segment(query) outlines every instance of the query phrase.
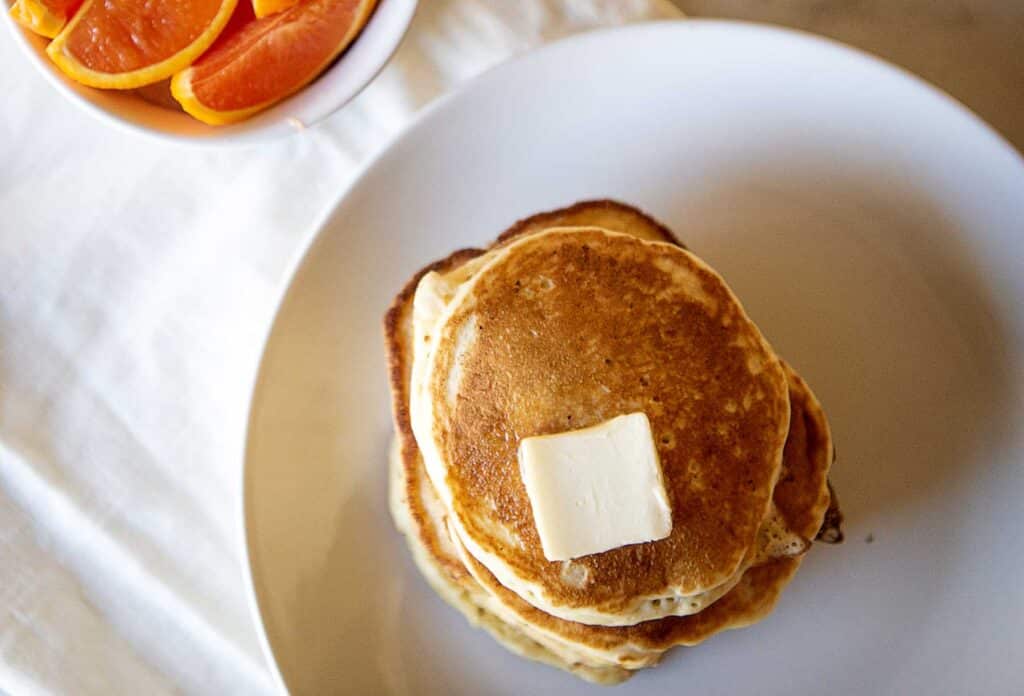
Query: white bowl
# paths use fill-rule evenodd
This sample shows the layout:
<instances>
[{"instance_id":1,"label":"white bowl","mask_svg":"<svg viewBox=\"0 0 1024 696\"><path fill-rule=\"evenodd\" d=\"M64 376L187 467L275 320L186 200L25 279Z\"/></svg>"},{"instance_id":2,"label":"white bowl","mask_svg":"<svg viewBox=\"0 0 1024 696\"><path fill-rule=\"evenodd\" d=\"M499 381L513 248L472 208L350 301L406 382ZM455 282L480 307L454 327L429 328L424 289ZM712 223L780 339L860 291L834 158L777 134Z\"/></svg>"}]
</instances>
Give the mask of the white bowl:
<instances>
[{"instance_id":1,"label":"white bowl","mask_svg":"<svg viewBox=\"0 0 1024 696\"><path fill-rule=\"evenodd\" d=\"M353 99L381 70L398 47L413 18L419 0L379 0L378 6L360 35L339 59L316 80L293 96L254 117L233 125L209 126L180 111L175 111L149 102L130 91L102 90L81 85L68 77L50 60L45 51L48 41L23 28L4 11L5 19L17 44L54 87L69 100L104 122L132 131L180 143L209 144L238 144L275 139L321 121Z\"/></svg>"}]
</instances>

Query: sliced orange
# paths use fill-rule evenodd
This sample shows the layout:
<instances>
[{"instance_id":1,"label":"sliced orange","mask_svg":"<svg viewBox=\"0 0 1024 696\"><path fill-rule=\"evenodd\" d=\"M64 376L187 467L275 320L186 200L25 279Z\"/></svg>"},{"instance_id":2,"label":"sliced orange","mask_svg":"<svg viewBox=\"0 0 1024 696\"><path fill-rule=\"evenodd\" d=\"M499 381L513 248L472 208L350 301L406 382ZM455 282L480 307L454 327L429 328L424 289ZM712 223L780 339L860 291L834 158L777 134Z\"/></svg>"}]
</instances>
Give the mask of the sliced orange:
<instances>
[{"instance_id":1,"label":"sliced orange","mask_svg":"<svg viewBox=\"0 0 1024 696\"><path fill-rule=\"evenodd\" d=\"M206 123L216 125L239 121L293 94L317 77L357 36L369 18L377 0L304 0L288 10L262 19L254 18L225 33L215 45L189 68L174 76L171 85L172 94L186 112ZM244 12L244 1L235 14Z\"/></svg>"},{"instance_id":2,"label":"sliced orange","mask_svg":"<svg viewBox=\"0 0 1024 696\"><path fill-rule=\"evenodd\" d=\"M231 17L238 0L85 0L80 10L48 46L47 53L63 71L78 82L95 87L121 89L129 89L160 81L185 68L213 43Z\"/></svg>"},{"instance_id":3,"label":"sliced orange","mask_svg":"<svg viewBox=\"0 0 1024 696\"><path fill-rule=\"evenodd\" d=\"M260 18L286 10L297 4L299 0L252 0L252 6L256 17Z\"/></svg>"},{"instance_id":4,"label":"sliced orange","mask_svg":"<svg viewBox=\"0 0 1024 696\"><path fill-rule=\"evenodd\" d=\"M47 38L52 38L57 35L80 4L82 0L16 0L10 10L11 16L21 24L32 31Z\"/></svg>"}]
</instances>

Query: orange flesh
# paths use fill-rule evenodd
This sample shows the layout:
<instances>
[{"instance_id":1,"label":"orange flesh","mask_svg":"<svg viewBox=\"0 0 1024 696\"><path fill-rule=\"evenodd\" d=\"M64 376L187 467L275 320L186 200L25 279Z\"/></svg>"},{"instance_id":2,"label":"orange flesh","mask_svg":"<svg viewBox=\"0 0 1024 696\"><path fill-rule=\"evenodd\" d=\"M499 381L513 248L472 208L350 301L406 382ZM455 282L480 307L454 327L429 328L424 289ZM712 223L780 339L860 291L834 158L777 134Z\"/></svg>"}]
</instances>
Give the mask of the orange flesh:
<instances>
[{"instance_id":1,"label":"orange flesh","mask_svg":"<svg viewBox=\"0 0 1024 696\"><path fill-rule=\"evenodd\" d=\"M41 0L40 4L44 5L48 9L56 14L62 15L66 18L71 16L76 8L81 4L82 0Z\"/></svg>"},{"instance_id":2,"label":"orange flesh","mask_svg":"<svg viewBox=\"0 0 1024 696\"><path fill-rule=\"evenodd\" d=\"M94 0L82 10L85 14L74 28L67 40L66 51L83 65L98 72L115 74L139 70L169 58L187 47L207 29L222 6L222 0Z\"/></svg>"},{"instance_id":3,"label":"orange flesh","mask_svg":"<svg viewBox=\"0 0 1024 696\"><path fill-rule=\"evenodd\" d=\"M283 12L260 19L253 19L234 31L229 27L212 47L194 63L191 69L191 88L196 100L206 108L217 111L232 111L247 108L278 100L300 88L315 77L336 54L365 3L358 0L307 0ZM237 16L244 6L251 15L251 3L241 2L236 10Z\"/></svg>"},{"instance_id":4,"label":"orange flesh","mask_svg":"<svg viewBox=\"0 0 1024 696\"><path fill-rule=\"evenodd\" d=\"M22 24L33 31L50 38L56 35L81 4L83 0L16 0L12 7L12 15Z\"/></svg>"},{"instance_id":5,"label":"orange flesh","mask_svg":"<svg viewBox=\"0 0 1024 696\"><path fill-rule=\"evenodd\" d=\"M66 19L70 17L78 7L82 4L82 0L38 0L36 1L52 13Z\"/></svg>"}]
</instances>

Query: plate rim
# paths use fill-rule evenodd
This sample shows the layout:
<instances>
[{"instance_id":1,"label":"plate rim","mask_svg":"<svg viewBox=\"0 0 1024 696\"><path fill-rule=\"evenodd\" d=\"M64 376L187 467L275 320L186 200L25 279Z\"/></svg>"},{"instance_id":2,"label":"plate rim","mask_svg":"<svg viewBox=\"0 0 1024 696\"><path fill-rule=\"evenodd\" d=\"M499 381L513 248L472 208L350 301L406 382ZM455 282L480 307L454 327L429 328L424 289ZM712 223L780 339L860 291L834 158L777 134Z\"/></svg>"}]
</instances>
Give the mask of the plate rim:
<instances>
[{"instance_id":1,"label":"plate rim","mask_svg":"<svg viewBox=\"0 0 1024 696\"><path fill-rule=\"evenodd\" d=\"M279 692L287 694L289 690L271 645L256 584L256 573L253 560L249 502L249 463L254 429L255 405L264 377L264 363L284 305L290 297L297 278L335 214L370 171L378 165L391 151L413 136L425 122L486 82L528 60L537 60L539 55L555 52L570 44L604 40L611 35L652 31L687 31L720 30L775 34L787 39L816 44L819 49L842 53L866 62L901 79L909 86L929 93L963 117L979 134L983 134L1010 154L1024 180L1024 155L1006 137L953 95L911 71L867 51L826 36L776 24L741 20L680 17L676 19L643 21L586 31L558 39L513 56L468 79L422 108L397 132L389 138L358 167L349 181L324 208L287 264L276 291L271 314L262 336L256 365L250 380L239 470L238 531L240 535L246 603L258 638L263 658Z\"/></svg>"}]
</instances>

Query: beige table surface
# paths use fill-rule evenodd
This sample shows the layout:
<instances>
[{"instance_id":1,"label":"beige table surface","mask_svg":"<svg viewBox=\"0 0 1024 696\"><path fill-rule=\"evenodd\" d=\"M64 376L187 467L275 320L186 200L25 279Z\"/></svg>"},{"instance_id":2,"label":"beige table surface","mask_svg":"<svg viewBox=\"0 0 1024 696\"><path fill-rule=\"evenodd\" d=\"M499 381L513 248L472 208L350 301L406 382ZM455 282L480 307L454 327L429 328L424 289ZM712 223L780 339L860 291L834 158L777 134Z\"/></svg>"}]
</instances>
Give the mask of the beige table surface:
<instances>
[{"instance_id":1,"label":"beige table surface","mask_svg":"<svg viewBox=\"0 0 1024 696\"><path fill-rule=\"evenodd\" d=\"M681 9L692 17L718 17L775 23L824 35L867 51L910 70L958 98L1010 140L1019 151L1024 151L1024 0L674 0Z\"/></svg>"}]
</instances>

